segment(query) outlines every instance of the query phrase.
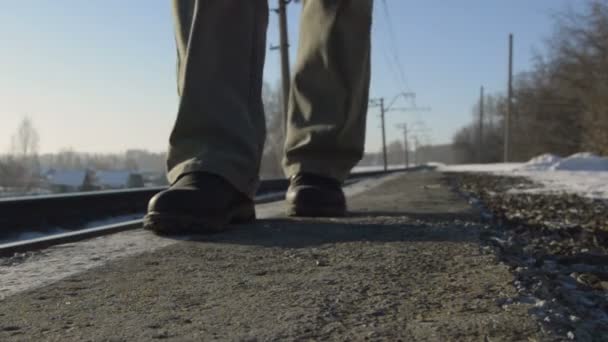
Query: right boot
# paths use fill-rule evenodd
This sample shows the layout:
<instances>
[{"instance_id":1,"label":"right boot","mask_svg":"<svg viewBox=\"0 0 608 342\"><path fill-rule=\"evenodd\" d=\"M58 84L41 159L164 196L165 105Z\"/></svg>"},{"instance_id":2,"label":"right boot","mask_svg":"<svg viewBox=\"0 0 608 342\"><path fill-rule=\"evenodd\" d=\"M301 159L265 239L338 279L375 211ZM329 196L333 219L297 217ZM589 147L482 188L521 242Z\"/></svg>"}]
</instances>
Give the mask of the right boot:
<instances>
[{"instance_id":1,"label":"right boot","mask_svg":"<svg viewBox=\"0 0 608 342\"><path fill-rule=\"evenodd\" d=\"M144 218L144 228L162 234L207 233L219 232L232 223L243 223L255 221L255 209L253 200L237 190L229 183L221 177L210 173L200 172L183 174L170 188L157 194L149 201L147 214Z\"/></svg>"},{"instance_id":2,"label":"right boot","mask_svg":"<svg viewBox=\"0 0 608 342\"><path fill-rule=\"evenodd\" d=\"M286 194L287 216L304 217L342 217L346 215L346 200L340 182L332 178L309 173L298 173L290 178L290 184Z\"/></svg>"}]
</instances>

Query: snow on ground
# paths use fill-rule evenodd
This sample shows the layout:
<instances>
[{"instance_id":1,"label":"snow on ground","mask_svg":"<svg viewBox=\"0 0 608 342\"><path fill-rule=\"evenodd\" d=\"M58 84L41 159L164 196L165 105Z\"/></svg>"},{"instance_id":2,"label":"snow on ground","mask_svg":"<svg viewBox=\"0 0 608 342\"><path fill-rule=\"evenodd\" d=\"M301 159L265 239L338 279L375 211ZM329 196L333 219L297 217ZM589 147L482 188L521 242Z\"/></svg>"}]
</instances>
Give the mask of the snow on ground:
<instances>
[{"instance_id":1,"label":"snow on ground","mask_svg":"<svg viewBox=\"0 0 608 342\"><path fill-rule=\"evenodd\" d=\"M559 160L553 165L549 168L552 170L575 171L593 171L604 172L608 171L608 158L601 157L588 153L579 153L566 158Z\"/></svg>"},{"instance_id":2,"label":"snow on ground","mask_svg":"<svg viewBox=\"0 0 608 342\"><path fill-rule=\"evenodd\" d=\"M370 172L381 171L384 169L382 165L374 165L370 166L358 166L354 167L352 171L353 173L366 172ZM387 166L389 170L392 170L406 168L406 164L391 164ZM413 167L417 165L414 164L409 164L409 167Z\"/></svg>"},{"instance_id":3,"label":"snow on ground","mask_svg":"<svg viewBox=\"0 0 608 342\"><path fill-rule=\"evenodd\" d=\"M561 192L574 193L584 197L608 199L608 171L597 171L593 172L575 171L558 171L537 172L527 171L515 172L515 175L519 175L527 177L536 182L544 185L544 188L524 190L524 192L542 193Z\"/></svg>"},{"instance_id":4,"label":"snow on ground","mask_svg":"<svg viewBox=\"0 0 608 342\"><path fill-rule=\"evenodd\" d=\"M454 165L450 165L431 163L432 166L436 166L439 171L454 172L510 172L516 170L522 166L522 163L513 163L491 164L470 164Z\"/></svg>"},{"instance_id":5,"label":"snow on ground","mask_svg":"<svg viewBox=\"0 0 608 342\"><path fill-rule=\"evenodd\" d=\"M512 190L516 192L549 193L561 192L574 193L586 197L608 199L608 158L599 156L589 153L578 153L565 158L550 154L546 154L536 157L525 163L479 164L457 165L447 165L437 164L438 170L446 172L486 172L506 176L521 176L526 177L543 186L535 189L519 190Z\"/></svg>"},{"instance_id":6,"label":"snow on ground","mask_svg":"<svg viewBox=\"0 0 608 342\"><path fill-rule=\"evenodd\" d=\"M516 168L522 171L543 171L550 170L552 166L554 166L562 160L559 156L552 154L543 154L532 159L526 163Z\"/></svg>"}]
</instances>

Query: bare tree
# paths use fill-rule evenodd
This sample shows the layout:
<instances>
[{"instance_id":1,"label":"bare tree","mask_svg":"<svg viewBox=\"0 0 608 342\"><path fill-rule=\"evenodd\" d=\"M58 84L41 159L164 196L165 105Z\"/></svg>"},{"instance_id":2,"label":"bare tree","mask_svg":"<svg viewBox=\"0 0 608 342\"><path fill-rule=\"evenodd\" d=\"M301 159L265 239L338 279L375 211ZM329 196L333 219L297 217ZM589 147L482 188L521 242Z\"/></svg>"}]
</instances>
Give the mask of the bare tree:
<instances>
[{"instance_id":1,"label":"bare tree","mask_svg":"<svg viewBox=\"0 0 608 342\"><path fill-rule=\"evenodd\" d=\"M517 75L514 87L514 95L512 125L512 159L522 161L542 153L552 153L564 156L581 151L588 151L608 156L608 83L608 0L586 0L586 6L581 10L568 10L555 17L556 26L548 42L547 54L537 56L536 63L530 71ZM470 162L470 139L478 134L474 125L470 124L457 133L452 142L464 153L464 161ZM491 126L503 124L505 95L496 96L496 115ZM502 142L499 134L489 138L484 131L484 144L491 153L495 153L501 148Z\"/></svg>"},{"instance_id":2,"label":"bare tree","mask_svg":"<svg viewBox=\"0 0 608 342\"><path fill-rule=\"evenodd\" d=\"M482 162L487 163L502 161L503 135L502 137L503 124L503 120L506 109L504 96L485 94L484 100L483 145ZM454 158L455 162L468 163L478 162L479 116L479 108L480 104L479 101L472 107L472 122L458 131L453 138L453 147L458 153Z\"/></svg>"},{"instance_id":3,"label":"bare tree","mask_svg":"<svg viewBox=\"0 0 608 342\"><path fill-rule=\"evenodd\" d=\"M15 191L19 191L22 185L23 181L23 176L26 172L23 164L11 155L7 155L0 158L0 191L3 192L9 191L10 192Z\"/></svg>"},{"instance_id":4,"label":"bare tree","mask_svg":"<svg viewBox=\"0 0 608 342\"><path fill-rule=\"evenodd\" d=\"M70 148L66 148L59 151L54 157L51 166L53 168L61 170L76 169L80 169L84 167L81 156L72 149Z\"/></svg>"},{"instance_id":5,"label":"bare tree","mask_svg":"<svg viewBox=\"0 0 608 342\"><path fill-rule=\"evenodd\" d=\"M26 157L36 155L38 154L39 140L39 134L34 126L32 120L28 117L24 117L20 123L16 133L12 136L11 147L11 152L17 157L25 158Z\"/></svg>"},{"instance_id":6,"label":"bare tree","mask_svg":"<svg viewBox=\"0 0 608 342\"><path fill-rule=\"evenodd\" d=\"M13 163L17 163L22 170L22 173L12 175L13 179L11 181L17 188L21 188L26 191L34 187L39 179L40 165L38 157L39 140L39 135L32 121L29 117L24 117L20 123L15 134L11 138L11 152L13 159Z\"/></svg>"},{"instance_id":7,"label":"bare tree","mask_svg":"<svg viewBox=\"0 0 608 342\"><path fill-rule=\"evenodd\" d=\"M560 94L574 99L575 105L579 105L580 111L581 137L583 148L595 152L608 155L608 100L606 95L608 91L608 0L589 0L585 9L581 11L570 10L563 13L557 18L558 28L550 40L552 72L556 83L560 85Z\"/></svg>"}]
</instances>

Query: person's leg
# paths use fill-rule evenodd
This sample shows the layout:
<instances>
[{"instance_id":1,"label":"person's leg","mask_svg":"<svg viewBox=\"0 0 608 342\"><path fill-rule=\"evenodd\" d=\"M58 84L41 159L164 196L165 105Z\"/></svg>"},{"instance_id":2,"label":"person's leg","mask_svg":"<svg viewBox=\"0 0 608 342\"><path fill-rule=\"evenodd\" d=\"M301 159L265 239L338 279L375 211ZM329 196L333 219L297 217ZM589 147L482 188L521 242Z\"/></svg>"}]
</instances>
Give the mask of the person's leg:
<instances>
[{"instance_id":1,"label":"person's leg","mask_svg":"<svg viewBox=\"0 0 608 342\"><path fill-rule=\"evenodd\" d=\"M284 165L286 174L290 176L301 172L317 174L342 181L347 177L351 169L363 155L370 74L370 41L372 6L372 0L304 0L303 7L298 55L291 90L287 124L287 132Z\"/></svg>"},{"instance_id":2,"label":"person's leg","mask_svg":"<svg viewBox=\"0 0 608 342\"><path fill-rule=\"evenodd\" d=\"M304 0L303 7L298 55L291 90L288 114L284 164L285 173L292 178L292 190L302 189L298 185L317 184L317 188L328 188L333 191L316 193L310 190L310 196L302 196L304 192L294 191L288 194L288 202L307 202L315 207L310 210L298 211L296 207L290 214L315 216L321 214L333 215L345 211L337 204L344 202L339 186L363 155L370 75L370 42L373 0ZM331 202L323 203L325 199L331 198L331 193L335 194L333 202L337 203L333 211ZM309 175L303 179L299 175ZM318 208L327 208L325 212Z\"/></svg>"},{"instance_id":3,"label":"person's leg","mask_svg":"<svg viewBox=\"0 0 608 342\"><path fill-rule=\"evenodd\" d=\"M172 233L188 231L202 232L219 230L229 222L248 220L255 217L252 199L257 188L259 167L265 136L265 126L261 93L266 31L268 20L268 5L266 0L173 0L178 58L178 81L179 105L176 122L170 137L170 145L167 163L171 187L152 198L144 222L146 228L163 233Z\"/></svg>"},{"instance_id":4,"label":"person's leg","mask_svg":"<svg viewBox=\"0 0 608 342\"><path fill-rule=\"evenodd\" d=\"M173 184L182 174L202 171L219 175L227 180L240 191L253 197L257 185L259 165L265 137L265 124L261 96L262 78L265 50L265 38L268 19L268 4L266 0L173 0L176 29L176 40L178 52L178 89L180 96L177 119L170 137L170 145L167 164L169 180Z\"/></svg>"}]
</instances>

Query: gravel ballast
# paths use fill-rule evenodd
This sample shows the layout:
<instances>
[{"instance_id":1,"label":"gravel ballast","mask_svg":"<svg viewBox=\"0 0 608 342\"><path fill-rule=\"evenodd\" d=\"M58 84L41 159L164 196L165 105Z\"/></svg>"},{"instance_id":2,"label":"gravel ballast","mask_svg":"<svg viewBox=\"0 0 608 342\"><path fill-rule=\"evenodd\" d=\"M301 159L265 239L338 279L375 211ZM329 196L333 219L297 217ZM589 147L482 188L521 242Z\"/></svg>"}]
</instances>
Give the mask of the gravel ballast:
<instances>
[{"instance_id":1,"label":"gravel ballast","mask_svg":"<svg viewBox=\"0 0 608 342\"><path fill-rule=\"evenodd\" d=\"M509 264L517 279L515 283L521 299L536 303L533 313L545 326L570 339L581 341L608 341L608 206L605 200L587 198L565 193L541 194L527 193L527 189L539 187L523 177L508 177L486 174L454 174L447 175L450 183L482 211L482 215L490 228L483 233L484 240L498 252L502 260Z\"/></svg>"}]
</instances>

